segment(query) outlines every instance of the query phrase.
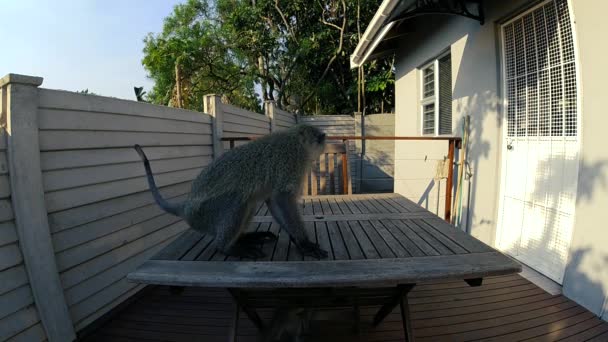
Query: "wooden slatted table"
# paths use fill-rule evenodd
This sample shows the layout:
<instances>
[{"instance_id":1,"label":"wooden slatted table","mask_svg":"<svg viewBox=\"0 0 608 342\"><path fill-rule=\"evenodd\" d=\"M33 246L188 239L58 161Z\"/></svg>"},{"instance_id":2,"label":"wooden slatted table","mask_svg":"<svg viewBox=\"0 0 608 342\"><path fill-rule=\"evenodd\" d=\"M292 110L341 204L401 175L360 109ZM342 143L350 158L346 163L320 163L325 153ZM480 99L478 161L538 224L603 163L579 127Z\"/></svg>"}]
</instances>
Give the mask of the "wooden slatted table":
<instances>
[{"instance_id":1,"label":"wooden slatted table","mask_svg":"<svg viewBox=\"0 0 608 342\"><path fill-rule=\"evenodd\" d=\"M176 286L223 287L230 290L238 304L259 328L263 330L264 324L255 311L255 307L295 305L300 306L353 305L356 320L359 305L383 304L374 321L377 326L397 305L401 306L404 329L410 340L407 294L417 282L439 279L463 279L472 286L480 285L483 277L521 272L521 266L515 261L456 228L413 202L397 194L369 194L363 195L312 196L302 198L302 213L308 235L330 253L327 260L318 260L302 256L291 242L286 232L281 231L264 205L260 205L248 231L270 231L279 236L277 240L260 246L267 256L259 260L242 260L219 253L212 245L213 237L188 230L152 258L127 276L129 280L140 283Z\"/></svg>"}]
</instances>

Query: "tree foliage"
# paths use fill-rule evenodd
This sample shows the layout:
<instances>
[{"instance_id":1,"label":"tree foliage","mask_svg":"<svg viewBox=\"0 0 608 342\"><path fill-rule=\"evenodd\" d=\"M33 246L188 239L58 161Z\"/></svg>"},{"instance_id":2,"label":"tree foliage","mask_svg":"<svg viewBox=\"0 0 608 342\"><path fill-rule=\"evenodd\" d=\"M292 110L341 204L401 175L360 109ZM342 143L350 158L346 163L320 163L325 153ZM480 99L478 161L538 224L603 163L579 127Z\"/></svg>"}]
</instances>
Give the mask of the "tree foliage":
<instances>
[{"instance_id":1,"label":"tree foliage","mask_svg":"<svg viewBox=\"0 0 608 342\"><path fill-rule=\"evenodd\" d=\"M274 100L280 108L293 111L298 109L306 113L320 113L324 114L351 113L357 109L357 70L350 70L349 57L357 45L361 31L370 20L378 6L378 1L364 0L190 0L173 8L173 13L166 18L161 33L148 35L145 39L143 64L156 84L148 94L149 101L199 110L203 109L202 96L209 93L222 94L224 101L260 112L263 100ZM367 112L393 107L393 72L391 59L372 63L365 69Z\"/></svg>"}]
</instances>

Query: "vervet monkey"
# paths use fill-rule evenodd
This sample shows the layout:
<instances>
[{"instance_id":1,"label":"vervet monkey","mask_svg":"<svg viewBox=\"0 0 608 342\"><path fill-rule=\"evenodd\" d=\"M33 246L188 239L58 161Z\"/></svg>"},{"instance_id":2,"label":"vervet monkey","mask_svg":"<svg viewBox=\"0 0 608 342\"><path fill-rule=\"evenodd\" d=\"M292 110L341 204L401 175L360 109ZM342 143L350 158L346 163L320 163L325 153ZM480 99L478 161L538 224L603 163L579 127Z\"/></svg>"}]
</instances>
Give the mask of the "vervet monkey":
<instances>
[{"instance_id":1,"label":"vervet monkey","mask_svg":"<svg viewBox=\"0 0 608 342\"><path fill-rule=\"evenodd\" d=\"M225 254L255 259L265 256L258 244L263 241L277 239L272 232L257 232L243 233L250 223L258 202L264 200L274 218L289 235L302 254L320 259L325 258L329 254L308 238L298 208L298 198L302 191L302 186L305 174L310 170L313 160L317 160L324 149L326 135L316 127L304 125L297 125L287 130L270 134L226 152L205 168L194 181L187 199L180 203L169 203L160 194L154 180L148 159L139 145L134 146L144 163L150 189L157 204L165 211L182 218L196 231L213 234L215 247Z\"/></svg>"}]
</instances>

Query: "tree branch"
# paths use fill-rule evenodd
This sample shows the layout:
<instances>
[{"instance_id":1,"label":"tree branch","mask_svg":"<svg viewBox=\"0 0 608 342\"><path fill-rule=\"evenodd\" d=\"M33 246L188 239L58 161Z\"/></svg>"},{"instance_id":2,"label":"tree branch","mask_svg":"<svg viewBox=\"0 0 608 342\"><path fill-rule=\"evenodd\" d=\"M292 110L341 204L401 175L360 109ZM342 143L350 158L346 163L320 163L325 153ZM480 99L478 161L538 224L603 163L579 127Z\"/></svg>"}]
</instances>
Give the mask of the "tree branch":
<instances>
[{"instance_id":1,"label":"tree branch","mask_svg":"<svg viewBox=\"0 0 608 342\"><path fill-rule=\"evenodd\" d=\"M290 33L293 39L293 40L297 42L297 38L291 26L288 22L285 16L279 6L279 0L275 0L275 8L281 17L287 29Z\"/></svg>"},{"instance_id":2,"label":"tree branch","mask_svg":"<svg viewBox=\"0 0 608 342\"><path fill-rule=\"evenodd\" d=\"M347 21L345 0L342 0L343 14L342 27L339 28L340 34L339 42L338 47L328 63L320 78L316 82L314 89L317 89L322 81L326 76L332 65L342 51L344 35L345 30ZM314 96L315 92L313 89L307 96L301 104L301 107L304 107L307 102Z\"/></svg>"}]
</instances>

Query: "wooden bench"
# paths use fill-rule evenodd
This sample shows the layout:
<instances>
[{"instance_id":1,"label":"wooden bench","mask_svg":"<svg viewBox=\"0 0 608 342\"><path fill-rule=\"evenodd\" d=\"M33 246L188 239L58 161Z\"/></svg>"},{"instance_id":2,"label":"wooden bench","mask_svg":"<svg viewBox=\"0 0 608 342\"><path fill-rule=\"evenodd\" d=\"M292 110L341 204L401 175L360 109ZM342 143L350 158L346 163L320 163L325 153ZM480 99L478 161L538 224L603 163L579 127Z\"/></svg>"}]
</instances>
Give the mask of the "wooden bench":
<instances>
[{"instance_id":1,"label":"wooden bench","mask_svg":"<svg viewBox=\"0 0 608 342\"><path fill-rule=\"evenodd\" d=\"M318 161L314 161L312 169L305 177L303 185L303 195L324 195L347 194L352 194L352 187L351 176L348 157L348 142L336 144L327 144Z\"/></svg>"}]
</instances>

